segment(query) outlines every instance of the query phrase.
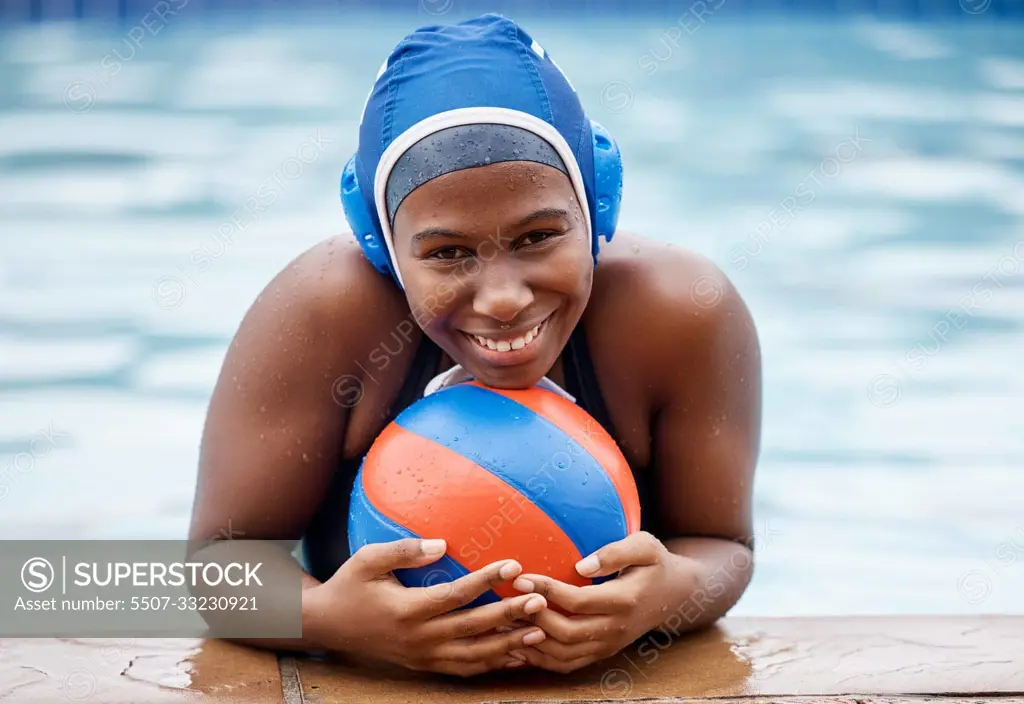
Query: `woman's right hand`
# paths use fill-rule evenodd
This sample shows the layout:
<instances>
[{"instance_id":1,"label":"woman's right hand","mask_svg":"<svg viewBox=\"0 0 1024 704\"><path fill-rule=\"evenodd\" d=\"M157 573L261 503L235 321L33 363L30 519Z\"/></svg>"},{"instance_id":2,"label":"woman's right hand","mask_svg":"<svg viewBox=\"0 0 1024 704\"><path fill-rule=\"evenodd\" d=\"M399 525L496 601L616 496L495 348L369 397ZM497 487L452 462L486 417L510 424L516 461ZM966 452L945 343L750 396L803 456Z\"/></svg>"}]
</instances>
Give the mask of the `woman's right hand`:
<instances>
[{"instance_id":1,"label":"woman's right hand","mask_svg":"<svg viewBox=\"0 0 1024 704\"><path fill-rule=\"evenodd\" d=\"M495 562L457 580L421 588L407 588L394 577L391 570L426 566L442 557L446 548L443 540L404 539L393 542L367 545L359 549L328 581L311 589L306 596L317 621L315 639L327 650L364 654L413 669L465 676L526 664L523 659L510 655L511 651L542 642L546 636L541 629L521 623L548 605L539 594L528 594L469 609L455 611L502 582L513 580L523 569L514 559Z\"/></svg>"}]
</instances>

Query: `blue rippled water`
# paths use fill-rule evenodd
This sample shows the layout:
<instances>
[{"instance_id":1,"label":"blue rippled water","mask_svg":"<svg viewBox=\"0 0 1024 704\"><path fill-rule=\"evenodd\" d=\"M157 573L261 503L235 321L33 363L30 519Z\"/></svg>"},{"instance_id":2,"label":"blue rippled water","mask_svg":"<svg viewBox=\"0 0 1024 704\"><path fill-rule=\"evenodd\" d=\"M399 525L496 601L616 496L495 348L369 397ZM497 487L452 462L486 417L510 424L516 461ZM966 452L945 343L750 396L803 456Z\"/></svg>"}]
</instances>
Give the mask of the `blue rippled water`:
<instances>
[{"instance_id":1,"label":"blue rippled water","mask_svg":"<svg viewBox=\"0 0 1024 704\"><path fill-rule=\"evenodd\" d=\"M1024 285L1024 34L1019 26L771 23L743 24L711 18L675 43L663 41L676 18L523 20L569 75L595 116L615 133L626 154L625 227L692 247L714 258L742 290L759 324L766 364L763 451L757 479L758 570L736 614L1024 612ZM175 538L186 530L205 408L226 347L244 311L269 279L300 251L345 227L336 197L338 173L354 144L359 111L376 70L393 43L417 22L378 18L200 27L183 21L130 45L122 32L85 25L37 25L0 32L0 454L0 538ZM256 218L243 205L262 188L276 197Z\"/></svg>"}]
</instances>

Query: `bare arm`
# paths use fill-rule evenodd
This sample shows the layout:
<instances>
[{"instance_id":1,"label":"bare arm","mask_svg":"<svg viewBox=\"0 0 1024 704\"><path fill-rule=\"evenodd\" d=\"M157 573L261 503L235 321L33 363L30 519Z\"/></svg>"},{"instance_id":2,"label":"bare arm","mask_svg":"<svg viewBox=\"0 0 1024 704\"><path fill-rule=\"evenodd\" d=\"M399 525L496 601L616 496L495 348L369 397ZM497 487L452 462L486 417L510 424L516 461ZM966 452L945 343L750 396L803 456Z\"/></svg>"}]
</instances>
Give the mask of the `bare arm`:
<instances>
[{"instance_id":1,"label":"bare arm","mask_svg":"<svg viewBox=\"0 0 1024 704\"><path fill-rule=\"evenodd\" d=\"M298 258L269 283L244 318L228 350L210 403L201 445L199 470L189 538L195 542L226 537L273 540L299 540L323 497L342 452L349 412L332 397L333 380L356 371L354 343L369 333L359 311L368 309L358 281L366 269L356 258L321 244ZM303 638L294 640L262 640L255 643L268 647L305 649L319 647L309 590L320 583L303 572Z\"/></svg>"},{"instance_id":2,"label":"bare arm","mask_svg":"<svg viewBox=\"0 0 1024 704\"><path fill-rule=\"evenodd\" d=\"M669 381L655 432L655 456L659 471L663 511L662 522L668 534L663 542L671 553L698 561L703 566L701 584L679 611L693 629L715 622L739 600L753 575L752 499L754 472L759 452L761 417L761 360L756 331L747 307L724 274L708 262L676 292L683 299L670 319L683 321L675 330L674 359L666 358L660 366Z\"/></svg>"}]
</instances>

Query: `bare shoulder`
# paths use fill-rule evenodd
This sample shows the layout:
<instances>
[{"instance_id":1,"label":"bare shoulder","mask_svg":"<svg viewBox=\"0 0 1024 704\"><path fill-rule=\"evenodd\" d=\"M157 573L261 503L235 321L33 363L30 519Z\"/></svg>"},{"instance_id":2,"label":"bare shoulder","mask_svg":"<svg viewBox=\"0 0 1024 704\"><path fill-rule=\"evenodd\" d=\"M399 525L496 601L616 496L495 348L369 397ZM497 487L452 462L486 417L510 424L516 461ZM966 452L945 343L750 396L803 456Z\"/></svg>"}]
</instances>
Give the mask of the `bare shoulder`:
<instances>
[{"instance_id":1,"label":"bare shoulder","mask_svg":"<svg viewBox=\"0 0 1024 704\"><path fill-rule=\"evenodd\" d=\"M391 283L372 268L351 236L341 235L324 240L303 252L285 266L266 286L245 315L234 344L245 344L259 339L261 347L268 343L290 343L294 351L318 349L333 350L348 357L359 356L361 345L376 337L382 322L408 314L404 297Z\"/></svg>"},{"instance_id":2,"label":"bare shoulder","mask_svg":"<svg viewBox=\"0 0 1024 704\"><path fill-rule=\"evenodd\" d=\"M247 536L295 537L302 534L333 476L340 456L351 456L366 444L375 427L368 413L377 413L386 399L360 403L363 391L347 383L359 384L358 361L392 309L401 311L400 294L363 259L357 244L334 237L310 248L291 261L268 283L245 314L228 349L208 409L201 447L198 486L190 535L207 539L229 521ZM353 391L359 392L352 404Z\"/></svg>"},{"instance_id":3,"label":"bare shoulder","mask_svg":"<svg viewBox=\"0 0 1024 704\"><path fill-rule=\"evenodd\" d=\"M655 315L661 327L667 324L674 328L714 325L716 321L737 313L737 307L746 308L740 295L726 274L712 260L684 247L627 233L619 233L609 246L603 247L599 266L596 271L592 303L605 322L623 323L632 318L645 322Z\"/></svg>"},{"instance_id":4,"label":"bare shoulder","mask_svg":"<svg viewBox=\"0 0 1024 704\"><path fill-rule=\"evenodd\" d=\"M754 324L744 300L726 274L712 260L684 247L628 233L618 233L612 243L603 248L596 272L592 297L586 315L588 336L596 337L594 355L613 355L634 365L641 364L659 375L682 364L697 365L727 337L731 348L736 346L756 348L757 338ZM607 365L616 365L609 357Z\"/></svg>"}]
</instances>

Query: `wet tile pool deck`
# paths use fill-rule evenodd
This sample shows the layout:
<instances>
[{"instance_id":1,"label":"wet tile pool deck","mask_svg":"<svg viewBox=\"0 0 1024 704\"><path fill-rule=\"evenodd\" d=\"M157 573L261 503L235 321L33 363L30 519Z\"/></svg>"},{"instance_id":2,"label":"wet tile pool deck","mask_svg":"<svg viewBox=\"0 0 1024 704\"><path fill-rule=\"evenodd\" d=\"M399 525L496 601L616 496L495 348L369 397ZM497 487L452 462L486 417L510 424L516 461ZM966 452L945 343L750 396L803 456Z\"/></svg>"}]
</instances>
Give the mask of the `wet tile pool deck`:
<instances>
[{"instance_id":1,"label":"wet tile pool deck","mask_svg":"<svg viewBox=\"0 0 1024 704\"><path fill-rule=\"evenodd\" d=\"M615 657L566 676L540 672L505 673L467 680L415 673L351 658L326 661L281 655L216 640L190 639L40 639L0 640L0 701L113 703L209 701L285 704L343 702L401 702L459 704L471 702L689 701L716 700L869 703L904 701L990 701L1024 703L1024 617L846 617L807 619L726 619L713 629L687 636L655 631Z\"/></svg>"}]
</instances>

